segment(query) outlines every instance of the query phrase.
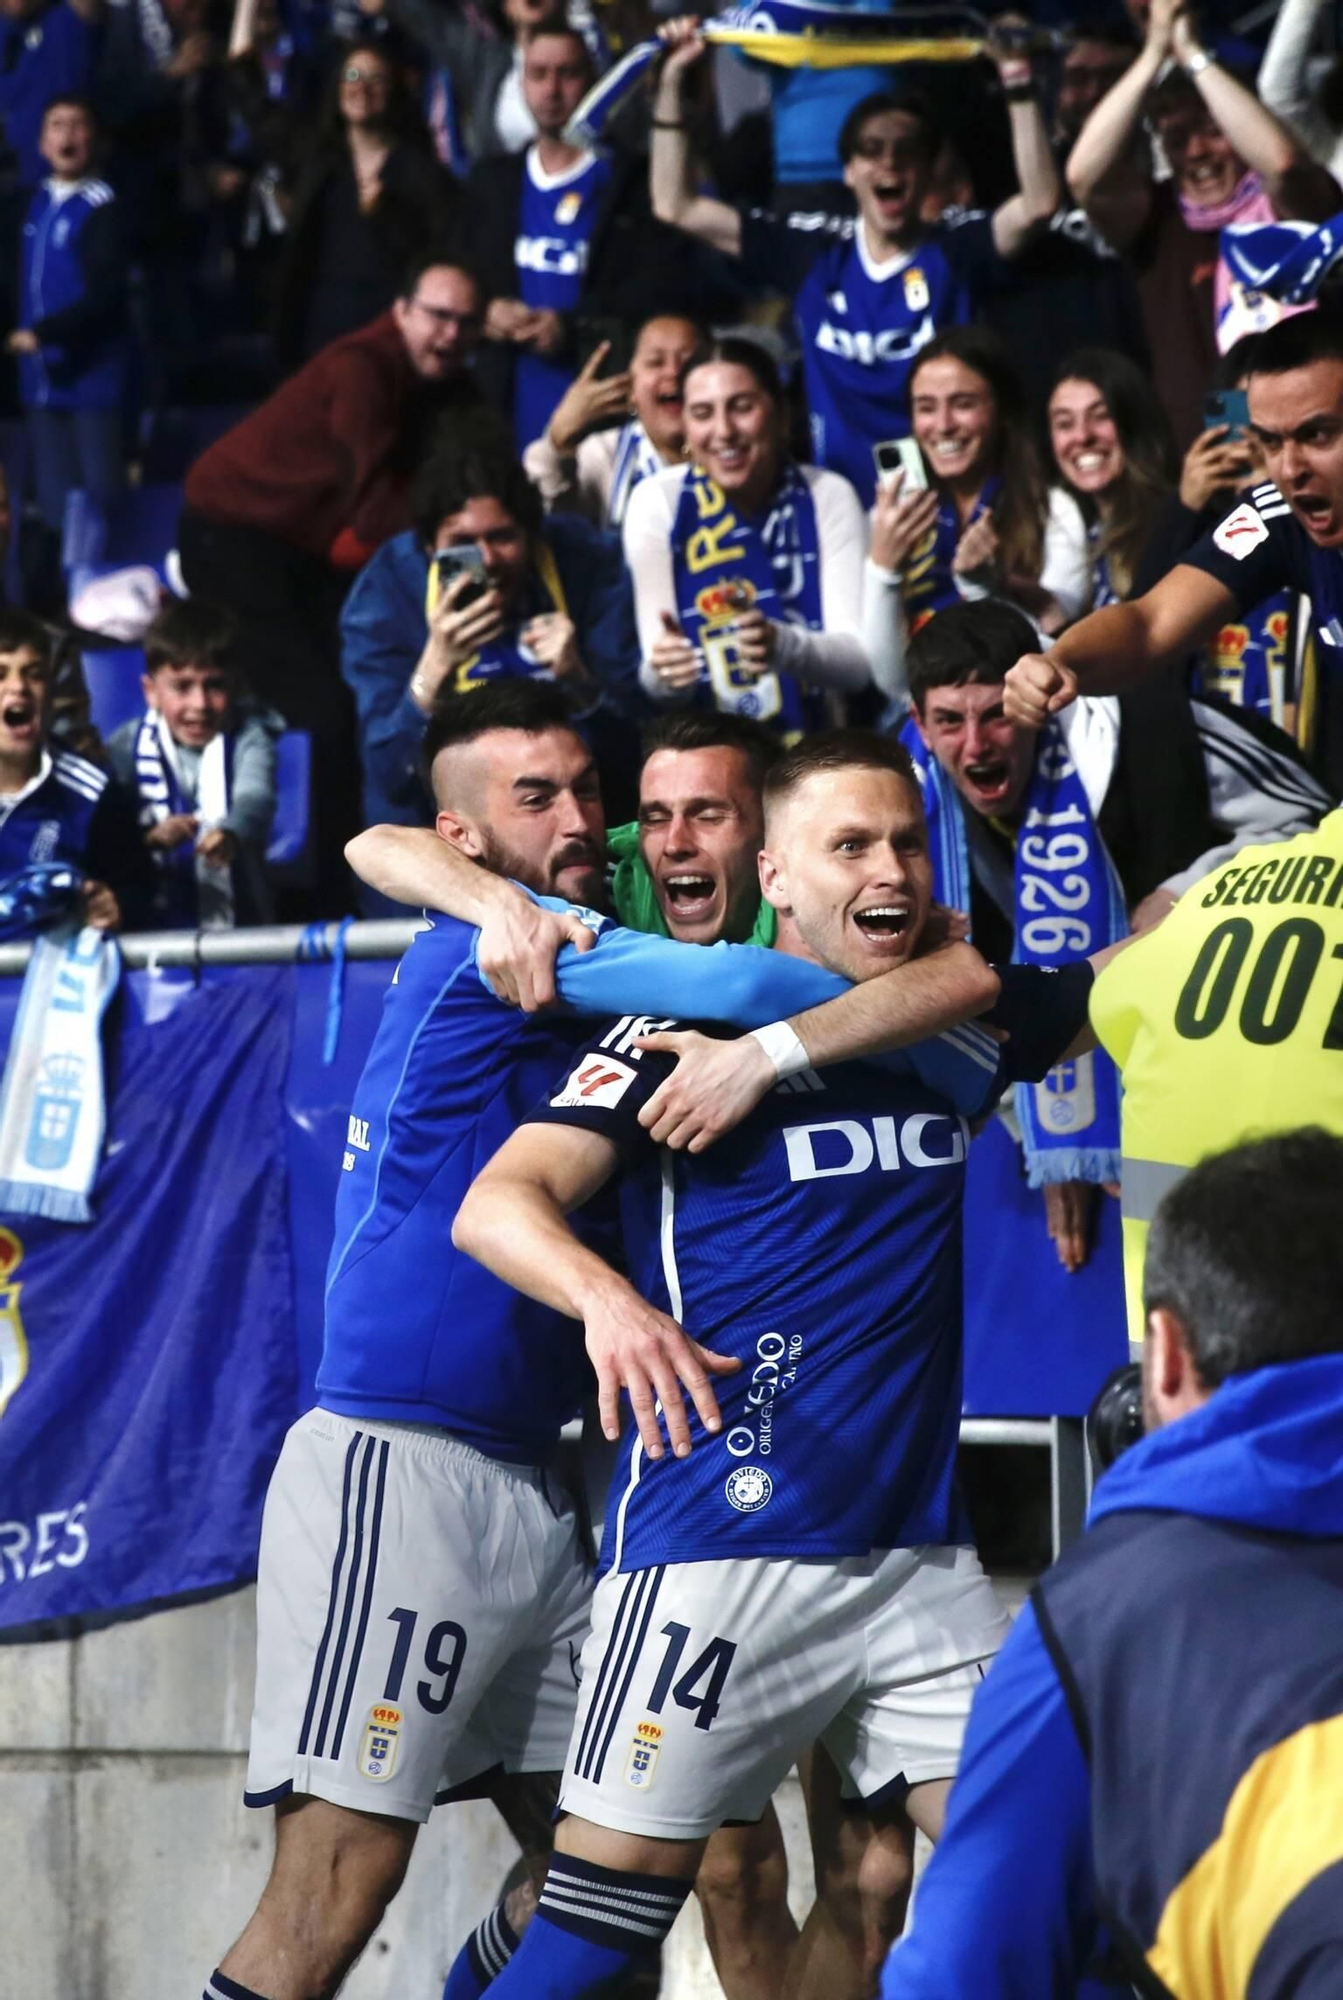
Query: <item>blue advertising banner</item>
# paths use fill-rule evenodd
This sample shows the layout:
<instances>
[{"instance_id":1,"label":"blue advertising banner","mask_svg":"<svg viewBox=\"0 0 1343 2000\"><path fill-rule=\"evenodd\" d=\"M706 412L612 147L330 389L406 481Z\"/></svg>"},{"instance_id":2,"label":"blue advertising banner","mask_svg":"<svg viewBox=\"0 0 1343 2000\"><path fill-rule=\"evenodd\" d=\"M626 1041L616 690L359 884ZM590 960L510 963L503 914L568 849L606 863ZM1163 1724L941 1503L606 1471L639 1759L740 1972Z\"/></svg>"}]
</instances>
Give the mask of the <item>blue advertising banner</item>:
<instances>
[{"instance_id":1,"label":"blue advertising banner","mask_svg":"<svg viewBox=\"0 0 1343 2000\"><path fill-rule=\"evenodd\" d=\"M38 1636L174 1598L221 1589L253 1575L264 1487L297 1398L283 1106L292 1022L292 969L241 968L214 972L205 983L130 981L118 1033L108 1037L108 1138L93 1193L94 1222L81 1227L29 1215L5 1218L0 1243L0 1637Z\"/></svg>"},{"instance_id":2,"label":"blue advertising banner","mask_svg":"<svg viewBox=\"0 0 1343 2000\"><path fill-rule=\"evenodd\" d=\"M54 1635L186 1597L229 1589L253 1577L265 1487L287 1425L309 1404L320 1350L324 1278L348 1112L392 971L387 961L346 964L334 1062L323 1060L333 969L321 965L126 974L106 1035L107 1139L87 1226L0 1214L0 1641ZM966 1198L966 1411L978 1415L1081 1414L1107 1372L1127 1357L1116 1203L1104 1202L1096 1255L1076 1277L1061 1271L1045 1231L1042 1196L1026 1186L1017 1148L995 1120L972 1146ZM0 979L0 1050L8 1041L21 983Z\"/></svg>"}]
</instances>

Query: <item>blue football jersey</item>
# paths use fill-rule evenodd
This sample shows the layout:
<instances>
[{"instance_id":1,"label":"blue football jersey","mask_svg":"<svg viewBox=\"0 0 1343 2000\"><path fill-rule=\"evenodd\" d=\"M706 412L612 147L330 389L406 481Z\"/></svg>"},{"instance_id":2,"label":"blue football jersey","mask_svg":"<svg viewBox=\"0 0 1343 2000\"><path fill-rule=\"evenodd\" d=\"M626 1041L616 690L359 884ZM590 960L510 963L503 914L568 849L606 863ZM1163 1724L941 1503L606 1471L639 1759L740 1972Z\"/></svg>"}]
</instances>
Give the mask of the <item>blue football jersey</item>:
<instances>
[{"instance_id":1,"label":"blue football jersey","mask_svg":"<svg viewBox=\"0 0 1343 2000\"><path fill-rule=\"evenodd\" d=\"M732 1556L842 1557L888 1547L951 1543L968 1538L952 1475L961 1399L961 1209L969 1120L993 1102L1009 1075L999 1044L979 1027L958 1028L877 1067L855 1062L802 1073L777 1086L743 1125L700 1156L655 1147L637 1123L637 1112L668 1071L669 1059L633 1048L634 1023L622 1020L584 1047L556 1092L531 1115L604 1133L621 1149L624 1165L620 1185L627 1265L635 1287L703 1345L742 1361L738 1374L714 1378L724 1429L711 1438L691 1412L692 1454L650 1462L631 1427L608 1499L602 1566L619 1570Z\"/></svg>"},{"instance_id":2,"label":"blue football jersey","mask_svg":"<svg viewBox=\"0 0 1343 2000\"><path fill-rule=\"evenodd\" d=\"M543 174L533 147L525 158L515 251L519 298L529 306L572 313L579 304L587 268L589 248L601 198L610 177L610 161L601 155L588 155L577 166L556 177ZM515 373L514 408L515 431L519 451L542 434L557 403L574 378L573 367L522 351L518 354Z\"/></svg>"},{"instance_id":3,"label":"blue football jersey","mask_svg":"<svg viewBox=\"0 0 1343 2000\"><path fill-rule=\"evenodd\" d=\"M38 773L21 791L0 803L0 879L36 863L65 862L75 866L87 865L90 854L90 836L109 781L105 770L70 751L55 749L43 754Z\"/></svg>"},{"instance_id":4,"label":"blue football jersey","mask_svg":"<svg viewBox=\"0 0 1343 2000\"><path fill-rule=\"evenodd\" d=\"M845 982L814 966L748 945L700 947L642 935L584 911L599 940L586 954L565 948L556 971L567 1014L523 1015L493 998L476 965L477 930L443 917L417 936L397 968L350 1113L327 1284L324 1351L317 1382L318 1401L342 1414L439 1425L483 1452L515 1463L542 1463L590 1381L579 1328L516 1294L451 1245L452 1222L471 1180L550 1086L582 1035L574 1016L666 1008L756 1027L844 992Z\"/></svg>"},{"instance_id":5,"label":"blue football jersey","mask_svg":"<svg viewBox=\"0 0 1343 2000\"><path fill-rule=\"evenodd\" d=\"M918 355L941 330L968 321L979 297L988 289L998 265L990 216L974 213L929 229L914 250L874 264L854 223L816 217L810 230L754 212L743 219L743 259L749 269L774 267L776 284L797 272L794 303L815 462L845 475L868 506L875 492L874 444L909 434L909 380Z\"/></svg>"}]
</instances>

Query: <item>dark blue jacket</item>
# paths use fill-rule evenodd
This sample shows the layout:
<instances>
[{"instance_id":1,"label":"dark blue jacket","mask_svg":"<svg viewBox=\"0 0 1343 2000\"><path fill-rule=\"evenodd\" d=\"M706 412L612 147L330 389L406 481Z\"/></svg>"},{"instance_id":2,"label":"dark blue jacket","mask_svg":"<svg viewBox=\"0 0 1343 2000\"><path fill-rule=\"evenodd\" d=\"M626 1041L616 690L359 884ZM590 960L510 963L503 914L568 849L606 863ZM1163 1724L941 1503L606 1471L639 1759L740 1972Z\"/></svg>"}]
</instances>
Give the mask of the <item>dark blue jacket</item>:
<instances>
[{"instance_id":1,"label":"dark blue jacket","mask_svg":"<svg viewBox=\"0 0 1343 2000\"><path fill-rule=\"evenodd\" d=\"M1103 1925L1125 1971L1124 1992L1202 2000L1325 2000L1343 1990L1343 1354L1232 1377L1198 1410L1139 1443L1099 1483L1088 1532L1042 1580L976 1698L943 1838L920 1886L915 1924L885 1969L884 2000L1055 2000L1072 1994Z\"/></svg>"},{"instance_id":2,"label":"dark blue jacket","mask_svg":"<svg viewBox=\"0 0 1343 2000\"><path fill-rule=\"evenodd\" d=\"M53 181L45 181L31 196L22 235L18 324L38 334L41 352L19 357L20 394L23 406L71 410L117 410L124 399L128 355L126 325L127 250L121 227L120 205L107 183L89 178L58 200Z\"/></svg>"},{"instance_id":3,"label":"dark blue jacket","mask_svg":"<svg viewBox=\"0 0 1343 2000\"><path fill-rule=\"evenodd\" d=\"M360 572L342 612L342 671L355 696L359 714L365 822L426 825L433 814L419 770L419 755L427 721L406 690L427 638L426 599L430 559L414 531L407 531L386 542ZM618 538L604 534L576 517L553 515L544 528L583 661L601 686L601 708L630 719L646 711L638 680L639 653L630 584Z\"/></svg>"}]
</instances>

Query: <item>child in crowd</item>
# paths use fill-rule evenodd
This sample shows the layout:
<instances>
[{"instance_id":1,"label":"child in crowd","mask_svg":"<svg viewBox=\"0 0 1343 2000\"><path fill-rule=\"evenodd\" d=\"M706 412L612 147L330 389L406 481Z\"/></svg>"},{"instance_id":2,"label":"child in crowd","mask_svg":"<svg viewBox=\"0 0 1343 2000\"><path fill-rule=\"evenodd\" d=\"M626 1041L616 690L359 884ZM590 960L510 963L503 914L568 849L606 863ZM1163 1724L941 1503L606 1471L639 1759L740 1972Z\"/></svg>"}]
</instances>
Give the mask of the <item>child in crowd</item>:
<instances>
[{"instance_id":1,"label":"child in crowd","mask_svg":"<svg viewBox=\"0 0 1343 2000\"><path fill-rule=\"evenodd\" d=\"M258 715L239 712L237 681L229 661L236 634L227 615L199 599L167 604L145 633L144 716L127 721L107 742L108 757L115 775L138 799L143 841L155 861L154 923L167 928L222 928L263 921L270 915L263 856L275 808L275 747L271 725Z\"/></svg>"},{"instance_id":2,"label":"child in crowd","mask_svg":"<svg viewBox=\"0 0 1343 2000\"><path fill-rule=\"evenodd\" d=\"M41 864L64 863L82 875L86 922L104 929L136 924L148 909L149 871L130 806L99 766L49 741L54 637L42 622L27 612L0 609L0 880L10 889L16 877ZM35 927L55 912L34 904Z\"/></svg>"},{"instance_id":3,"label":"child in crowd","mask_svg":"<svg viewBox=\"0 0 1343 2000\"><path fill-rule=\"evenodd\" d=\"M107 183L90 175L96 137L92 109L79 97L60 97L46 106L39 147L50 174L33 193L23 226L17 326L7 339L9 351L18 356L20 396L31 446L37 503L50 530L60 531L66 492L79 487L105 503L124 485L122 435L129 355L127 320L128 248L119 201Z\"/></svg>"}]
</instances>

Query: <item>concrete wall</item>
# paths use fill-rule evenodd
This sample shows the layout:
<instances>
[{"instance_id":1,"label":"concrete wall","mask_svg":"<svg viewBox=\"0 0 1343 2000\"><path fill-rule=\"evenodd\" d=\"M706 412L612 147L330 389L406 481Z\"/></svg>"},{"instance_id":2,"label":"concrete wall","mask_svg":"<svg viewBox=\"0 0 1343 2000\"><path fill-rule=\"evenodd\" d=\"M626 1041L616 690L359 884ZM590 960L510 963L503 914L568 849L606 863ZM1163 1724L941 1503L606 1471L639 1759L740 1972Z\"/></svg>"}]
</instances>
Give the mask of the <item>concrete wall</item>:
<instances>
[{"instance_id":1,"label":"concrete wall","mask_svg":"<svg viewBox=\"0 0 1343 2000\"><path fill-rule=\"evenodd\" d=\"M0 1647L0 1876L5 1885L7 1914L0 1954L0 2000L196 2000L205 1980L251 1912L269 1866L270 1816L241 1805L253 1682L253 1595L250 1589L204 1604L123 1623L76 1641ZM344 1989L345 2000L438 2000L442 1977L461 1942L493 1902L516 1850L490 1806L470 1805L438 1811L421 1836L403 1892ZM719 1995L691 1903L668 1944L663 1987L664 2000L706 2000ZM796 1782L779 1801L792 1863L792 1892L799 1915L811 1901L812 1886Z\"/></svg>"}]
</instances>

